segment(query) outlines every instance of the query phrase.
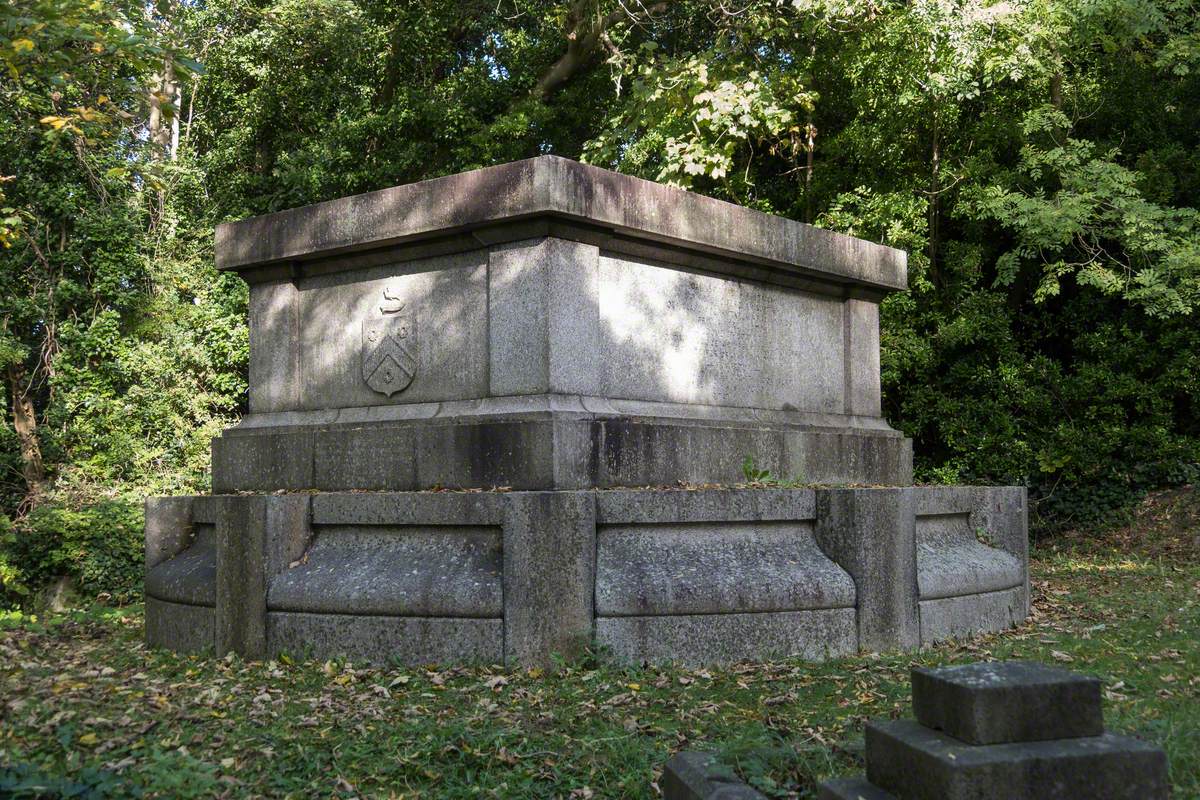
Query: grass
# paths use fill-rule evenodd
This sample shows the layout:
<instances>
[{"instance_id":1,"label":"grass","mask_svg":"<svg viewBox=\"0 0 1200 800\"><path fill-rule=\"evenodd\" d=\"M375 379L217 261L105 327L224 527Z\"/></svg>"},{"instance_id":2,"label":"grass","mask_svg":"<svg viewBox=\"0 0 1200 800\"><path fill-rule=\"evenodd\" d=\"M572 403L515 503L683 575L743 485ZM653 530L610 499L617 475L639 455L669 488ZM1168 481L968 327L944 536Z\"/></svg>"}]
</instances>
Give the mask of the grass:
<instances>
[{"instance_id":1,"label":"grass","mask_svg":"<svg viewBox=\"0 0 1200 800\"><path fill-rule=\"evenodd\" d=\"M939 646L916 654L871 655L819 664L787 661L702 670L621 667L596 656L545 672L481 667L466 669L369 669L343 662L243 662L235 658L182 657L142 647L141 610L94 607L45 620L12 615L0 621L0 795L27 797L520 797L571 798L654 797L662 763L680 748L715 749L770 797L813 797L815 782L832 775L861 771L863 720L908 714L910 666L1005 658L1038 659L1099 676L1104 680L1107 726L1159 744L1168 751L1175 799L1200 798L1200 503L1192 493L1169 493L1148 501L1132 525L1103 535L1078 533L1034 549L1034 617L1017 631Z\"/></svg>"}]
</instances>

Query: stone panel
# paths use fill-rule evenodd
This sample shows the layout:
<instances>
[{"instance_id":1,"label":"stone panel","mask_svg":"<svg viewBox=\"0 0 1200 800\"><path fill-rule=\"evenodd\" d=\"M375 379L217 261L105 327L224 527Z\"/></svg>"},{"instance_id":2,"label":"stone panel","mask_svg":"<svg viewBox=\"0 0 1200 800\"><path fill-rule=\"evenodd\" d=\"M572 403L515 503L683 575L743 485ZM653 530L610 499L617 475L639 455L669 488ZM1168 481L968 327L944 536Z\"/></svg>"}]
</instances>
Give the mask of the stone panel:
<instances>
[{"instance_id":1,"label":"stone panel","mask_svg":"<svg viewBox=\"0 0 1200 800\"><path fill-rule=\"evenodd\" d=\"M855 588L848 574L825 556L815 544L811 522L740 522L605 526L598 531L596 591L596 613L601 616L684 615L784 611L855 607Z\"/></svg>"},{"instance_id":2,"label":"stone panel","mask_svg":"<svg viewBox=\"0 0 1200 800\"><path fill-rule=\"evenodd\" d=\"M1027 594L1022 586L1006 590L920 601L919 606L921 644L929 644L953 638L968 637L982 633L999 632L1021 625L1028 615L1027 604Z\"/></svg>"},{"instance_id":3,"label":"stone panel","mask_svg":"<svg viewBox=\"0 0 1200 800\"><path fill-rule=\"evenodd\" d=\"M677 662L688 666L787 657L822 659L851 655L857 648L855 610L847 608L769 613L622 617L597 617L595 639L618 659L627 662Z\"/></svg>"},{"instance_id":4,"label":"stone panel","mask_svg":"<svg viewBox=\"0 0 1200 800\"><path fill-rule=\"evenodd\" d=\"M599 310L603 339L601 362L604 372L601 395L619 398L723 406L831 412L843 412L844 360L841 301L784 289L677 270L602 254L599 273Z\"/></svg>"},{"instance_id":5,"label":"stone panel","mask_svg":"<svg viewBox=\"0 0 1200 800\"><path fill-rule=\"evenodd\" d=\"M971 528L969 514L942 514L916 517L918 580L921 600L929 600L1010 589L1023 585L1025 578L1024 565L1009 553L979 541L977 537L988 538L985 530L976 531Z\"/></svg>"},{"instance_id":6,"label":"stone panel","mask_svg":"<svg viewBox=\"0 0 1200 800\"><path fill-rule=\"evenodd\" d=\"M487 286L486 251L481 251L303 279L298 282L300 391L297 409L323 409L478 398L488 395ZM364 374L364 336L364 322L382 323L403 317L410 321L406 331L417 366L410 385L390 396L371 389Z\"/></svg>"},{"instance_id":7,"label":"stone panel","mask_svg":"<svg viewBox=\"0 0 1200 800\"><path fill-rule=\"evenodd\" d=\"M380 665L400 664L410 666L475 663L498 664L503 661L504 622L500 619L369 616L338 614L320 614L271 611L267 618L268 650L273 655L285 652L300 657L315 653L323 657L343 657Z\"/></svg>"},{"instance_id":8,"label":"stone panel","mask_svg":"<svg viewBox=\"0 0 1200 800\"><path fill-rule=\"evenodd\" d=\"M145 602L146 641L151 646L164 648L181 653L212 653L214 646L214 626L215 612L213 607L171 602L147 595Z\"/></svg>"},{"instance_id":9,"label":"stone panel","mask_svg":"<svg viewBox=\"0 0 1200 800\"><path fill-rule=\"evenodd\" d=\"M391 526L317 525L312 543L300 563L272 579L267 600L270 610L384 616L501 618L503 614L500 529L447 526Z\"/></svg>"}]
</instances>

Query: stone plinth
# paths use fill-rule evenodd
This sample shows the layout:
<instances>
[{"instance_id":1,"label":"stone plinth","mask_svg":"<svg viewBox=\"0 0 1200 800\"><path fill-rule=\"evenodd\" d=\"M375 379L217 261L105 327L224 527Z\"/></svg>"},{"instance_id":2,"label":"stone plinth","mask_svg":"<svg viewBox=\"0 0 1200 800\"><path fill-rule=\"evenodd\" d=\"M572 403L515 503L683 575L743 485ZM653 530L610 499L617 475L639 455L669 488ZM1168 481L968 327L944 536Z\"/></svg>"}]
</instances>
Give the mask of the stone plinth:
<instances>
[{"instance_id":1,"label":"stone plinth","mask_svg":"<svg viewBox=\"0 0 1200 800\"><path fill-rule=\"evenodd\" d=\"M866 734L867 779L839 779L821 786L821 800L912 798L916 800L1071 800L1089 798L1153 800L1168 797L1167 761L1162 750L1139 740L1103 731L1099 680L1043 665L1019 662L999 662L913 671L913 700L918 719L868 723Z\"/></svg>"},{"instance_id":2,"label":"stone plinth","mask_svg":"<svg viewBox=\"0 0 1200 800\"><path fill-rule=\"evenodd\" d=\"M147 504L147 637L154 644L263 657L283 650L375 660L540 662L595 639L620 658L699 662L782 655L823 656L897 647L1016 625L1028 610L1025 496L1021 488L912 488L911 444L880 414L878 301L906 285L905 253L556 157L543 157L228 224L217 229L217 263L250 283L250 413L213 443L213 497L156 499ZM740 483L746 459L780 479L813 488L653 490L643 488Z\"/></svg>"}]
</instances>

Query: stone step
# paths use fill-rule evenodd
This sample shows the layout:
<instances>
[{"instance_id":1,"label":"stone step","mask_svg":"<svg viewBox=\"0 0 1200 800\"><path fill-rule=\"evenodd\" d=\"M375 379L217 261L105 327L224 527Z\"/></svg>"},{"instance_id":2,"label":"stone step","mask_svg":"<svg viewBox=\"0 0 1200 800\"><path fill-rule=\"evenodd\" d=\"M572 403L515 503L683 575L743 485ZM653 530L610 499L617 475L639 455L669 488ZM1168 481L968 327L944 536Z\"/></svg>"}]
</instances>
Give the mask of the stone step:
<instances>
[{"instance_id":1,"label":"stone step","mask_svg":"<svg viewBox=\"0 0 1200 800\"><path fill-rule=\"evenodd\" d=\"M919 722L970 744L979 745L1101 736L1103 732L1101 700L1101 682L1097 679L1039 663L1012 661L973 664L936 668L914 668L911 675L914 713Z\"/></svg>"},{"instance_id":2,"label":"stone step","mask_svg":"<svg viewBox=\"0 0 1200 800\"><path fill-rule=\"evenodd\" d=\"M910 720L868 723L866 730L867 779L877 786L907 800L1100 800L1166 800L1169 794L1166 755L1158 748L1132 738L1108 733L1095 737L973 746Z\"/></svg>"},{"instance_id":3,"label":"stone step","mask_svg":"<svg viewBox=\"0 0 1200 800\"><path fill-rule=\"evenodd\" d=\"M844 778L827 781L820 785L818 792L818 800L896 800L896 796L875 786L863 778Z\"/></svg>"}]
</instances>

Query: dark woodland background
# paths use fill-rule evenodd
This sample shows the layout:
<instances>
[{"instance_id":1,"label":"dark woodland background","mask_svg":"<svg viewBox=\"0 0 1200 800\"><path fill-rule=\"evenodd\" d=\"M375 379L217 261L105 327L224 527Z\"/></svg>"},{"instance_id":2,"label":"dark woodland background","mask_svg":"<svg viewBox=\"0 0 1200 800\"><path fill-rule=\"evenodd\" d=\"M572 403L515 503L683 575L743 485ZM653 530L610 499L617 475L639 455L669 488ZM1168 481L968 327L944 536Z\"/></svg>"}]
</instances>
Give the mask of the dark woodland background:
<instances>
[{"instance_id":1,"label":"dark woodland background","mask_svg":"<svg viewBox=\"0 0 1200 800\"><path fill-rule=\"evenodd\" d=\"M8 0L0 10L0 347L5 419L0 428L0 605L35 604L40 589L63 575L82 593L124 601L141 592L141 497L206 488L209 439L235 420L246 402L246 287L212 268L213 227L218 222L545 153L556 153L907 249L911 287L883 306L885 416L914 440L919 481L1027 484L1036 534L1115 521L1147 489L1191 482L1200 456L1200 52L1200 8L1182 0L877 0L734 0L715 2L258 0Z\"/></svg>"}]
</instances>

